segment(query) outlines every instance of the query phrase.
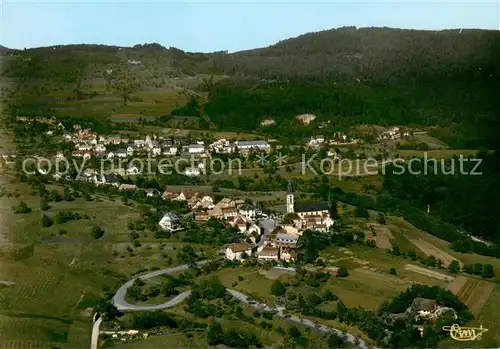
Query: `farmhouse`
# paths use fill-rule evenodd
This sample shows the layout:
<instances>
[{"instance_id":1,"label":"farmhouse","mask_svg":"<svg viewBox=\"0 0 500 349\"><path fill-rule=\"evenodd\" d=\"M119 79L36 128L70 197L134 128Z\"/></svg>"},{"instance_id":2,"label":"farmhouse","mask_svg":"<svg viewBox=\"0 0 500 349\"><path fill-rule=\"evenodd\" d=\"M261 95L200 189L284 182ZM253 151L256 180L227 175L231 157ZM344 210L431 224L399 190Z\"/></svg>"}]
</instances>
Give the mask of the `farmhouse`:
<instances>
[{"instance_id":1,"label":"farmhouse","mask_svg":"<svg viewBox=\"0 0 500 349\"><path fill-rule=\"evenodd\" d=\"M159 223L160 227L165 231L171 231L178 230L180 226L180 221L178 216L173 212L166 212L162 218Z\"/></svg>"},{"instance_id":2,"label":"farmhouse","mask_svg":"<svg viewBox=\"0 0 500 349\"><path fill-rule=\"evenodd\" d=\"M224 219L228 219L230 217L235 217L237 214L238 213L236 208L234 207L223 207L221 209L223 216Z\"/></svg>"},{"instance_id":3,"label":"farmhouse","mask_svg":"<svg viewBox=\"0 0 500 349\"><path fill-rule=\"evenodd\" d=\"M279 258L279 249L275 247L265 247L257 254L258 260L265 261L275 260L276 262Z\"/></svg>"},{"instance_id":4,"label":"farmhouse","mask_svg":"<svg viewBox=\"0 0 500 349\"><path fill-rule=\"evenodd\" d=\"M225 251L225 255L228 260L240 260L244 259L245 256L250 256L252 253L252 247L250 244L246 243L237 243L228 246Z\"/></svg>"},{"instance_id":5,"label":"farmhouse","mask_svg":"<svg viewBox=\"0 0 500 349\"><path fill-rule=\"evenodd\" d=\"M120 190L118 191L130 191L137 190L137 186L132 184L121 184L118 189Z\"/></svg>"},{"instance_id":6,"label":"farmhouse","mask_svg":"<svg viewBox=\"0 0 500 349\"><path fill-rule=\"evenodd\" d=\"M297 244L298 239L298 235L292 235L280 233L279 232L276 236L275 241L275 245L278 247L295 248Z\"/></svg>"},{"instance_id":7,"label":"farmhouse","mask_svg":"<svg viewBox=\"0 0 500 349\"><path fill-rule=\"evenodd\" d=\"M254 219L256 215L256 210L253 206L248 204L245 204L239 208L239 213L244 216L251 219Z\"/></svg>"}]
</instances>

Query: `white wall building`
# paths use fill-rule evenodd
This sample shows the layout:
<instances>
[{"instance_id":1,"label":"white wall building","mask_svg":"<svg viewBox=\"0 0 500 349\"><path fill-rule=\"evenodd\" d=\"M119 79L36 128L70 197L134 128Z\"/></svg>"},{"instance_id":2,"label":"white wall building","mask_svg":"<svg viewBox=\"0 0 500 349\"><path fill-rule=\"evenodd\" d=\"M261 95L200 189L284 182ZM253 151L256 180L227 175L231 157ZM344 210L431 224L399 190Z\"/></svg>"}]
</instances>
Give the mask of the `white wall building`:
<instances>
[{"instance_id":1,"label":"white wall building","mask_svg":"<svg viewBox=\"0 0 500 349\"><path fill-rule=\"evenodd\" d=\"M244 255L251 256L252 252L252 247L250 244L246 243L235 243L237 244L233 244L226 247L225 254L226 259L231 260L242 260Z\"/></svg>"},{"instance_id":2,"label":"white wall building","mask_svg":"<svg viewBox=\"0 0 500 349\"><path fill-rule=\"evenodd\" d=\"M175 213L171 212L166 212L162 218L159 223L160 227L165 231L173 231L179 229L180 225L180 221L178 217Z\"/></svg>"}]
</instances>

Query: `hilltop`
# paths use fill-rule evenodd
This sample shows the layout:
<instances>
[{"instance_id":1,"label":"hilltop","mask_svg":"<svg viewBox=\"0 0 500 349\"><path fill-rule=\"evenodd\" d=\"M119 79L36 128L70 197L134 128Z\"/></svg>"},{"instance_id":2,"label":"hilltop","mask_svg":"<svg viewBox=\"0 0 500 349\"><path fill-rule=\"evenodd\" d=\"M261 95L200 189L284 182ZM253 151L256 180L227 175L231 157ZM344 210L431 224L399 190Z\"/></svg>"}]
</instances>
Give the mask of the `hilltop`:
<instances>
[{"instance_id":1,"label":"hilltop","mask_svg":"<svg viewBox=\"0 0 500 349\"><path fill-rule=\"evenodd\" d=\"M347 27L306 34L282 41L266 48L237 52L192 53L154 43L127 47L96 45L76 45L35 48L22 51L9 51L1 76L23 82L13 109L22 114L30 113L106 117L115 114L137 114L155 117L167 115L194 97L205 103L204 114L219 130L248 131L258 129L261 121L272 115L277 125L266 129L275 136L297 132L301 136L308 135L307 129L296 127L292 121L297 114L308 113L316 114L318 123L329 120L341 127L364 123L436 126L435 135L453 146L464 148L487 148L497 143L495 135L487 131L496 129L497 119L494 115L500 106L492 91L500 90L500 62L495 58L500 56L500 35L498 31L478 30L453 30L435 31ZM311 123L311 130L319 125Z\"/></svg>"}]
</instances>

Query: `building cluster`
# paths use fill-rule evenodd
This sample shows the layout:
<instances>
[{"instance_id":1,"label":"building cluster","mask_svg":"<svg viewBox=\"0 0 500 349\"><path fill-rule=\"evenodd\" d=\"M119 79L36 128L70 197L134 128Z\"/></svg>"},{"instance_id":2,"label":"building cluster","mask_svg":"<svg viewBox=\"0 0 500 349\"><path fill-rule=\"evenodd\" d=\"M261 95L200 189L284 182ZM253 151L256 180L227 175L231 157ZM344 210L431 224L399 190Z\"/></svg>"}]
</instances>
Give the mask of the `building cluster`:
<instances>
[{"instance_id":1,"label":"building cluster","mask_svg":"<svg viewBox=\"0 0 500 349\"><path fill-rule=\"evenodd\" d=\"M330 137L326 138L322 135L312 136L306 143L307 147L312 148L319 148L328 145L340 145L353 144L361 142L360 140L352 138L342 132L336 132Z\"/></svg>"},{"instance_id":2,"label":"building cluster","mask_svg":"<svg viewBox=\"0 0 500 349\"><path fill-rule=\"evenodd\" d=\"M232 142L226 139L220 139L210 143L200 140L191 143L188 138L180 138L156 136L139 137L135 139L122 138L121 136L105 136L97 134L90 129L82 129L80 125L73 125L73 132L65 132L63 136L66 141L73 143L75 147L72 156L78 158L83 158L98 157L111 159L114 158L125 158L135 156L145 156L149 154L154 157L163 156L186 156L209 157L211 153L224 153L228 154L238 151L242 154L247 154L252 151L265 152L269 152L271 148L270 144L264 140L242 141L239 140ZM191 175L200 174L195 170ZM62 151L56 156L63 156Z\"/></svg>"},{"instance_id":3,"label":"building cluster","mask_svg":"<svg viewBox=\"0 0 500 349\"><path fill-rule=\"evenodd\" d=\"M226 258L230 260L242 260L253 255L260 261L294 261L297 256L297 243L299 238L306 229L324 232L329 231L334 222L330 217L328 204L321 202L298 204L294 203L294 195L290 186L286 197L287 207L287 214L279 218L265 214L261 209L244 200L225 197L217 202L210 196L198 192L186 191L176 192L165 190L162 195L164 200L185 201L193 214L196 223L201 224L211 219L216 219L225 223L227 227L235 227L241 238L239 243L231 244L225 247L224 252ZM173 212L166 212L158 223L164 231L174 231L182 229L179 217Z\"/></svg>"},{"instance_id":4,"label":"building cluster","mask_svg":"<svg viewBox=\"0 0 500 349\"><path fill-rule=\"evenodd\" d=\"M278 224L276 220L267 218L263 219L256 219L253 217L259 217L258 213L253 216L254 212L246 206L240 208L237 216L228 220L233 226L237 226L247 237L246 242L243 242L227 246L224 252L227 259L233 260L236 259L241 260L253 255L260 261L276 261L283 260L289 262L297 259L297 243L299 238L306 229L323 232L329 231L334 222L330 216L328 204L323 202L318 202L303 204L294 204L294 195L290 187L286 199L287 213Z\"/></svg>"},{"instance_id":5,"label":"building cluster","mask_svg":"<svg viewBox=\"0 0 500 349\"><path fill-rule=\"evenodd\" d=\"M383 131L378 134L378 139L381 140L395 140L411 136L409 131L399 127L391 127Z\"/></svg>"}]
</instances>

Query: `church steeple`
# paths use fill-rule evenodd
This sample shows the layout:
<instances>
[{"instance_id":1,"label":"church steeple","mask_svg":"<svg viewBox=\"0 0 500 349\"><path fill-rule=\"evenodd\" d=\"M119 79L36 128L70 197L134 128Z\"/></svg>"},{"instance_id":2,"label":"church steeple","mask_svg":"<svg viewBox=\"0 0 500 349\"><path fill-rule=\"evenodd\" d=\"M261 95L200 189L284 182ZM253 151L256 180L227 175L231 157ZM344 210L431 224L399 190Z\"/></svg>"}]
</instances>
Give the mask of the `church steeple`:
<instances>
[{"instance_id":1,"label":"church steeple","mask_svg":"<svg viewBox=\"0 0 500 349\"><path fill-rule=\"evenodd\" d=\"M286 196L286 210L287 214L294 213L294 198L292 182L293 181L289 180L288 185Z\"/></svg>"}]
</instances>

